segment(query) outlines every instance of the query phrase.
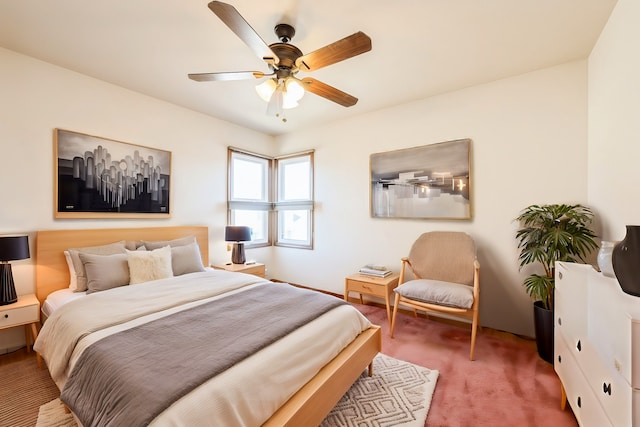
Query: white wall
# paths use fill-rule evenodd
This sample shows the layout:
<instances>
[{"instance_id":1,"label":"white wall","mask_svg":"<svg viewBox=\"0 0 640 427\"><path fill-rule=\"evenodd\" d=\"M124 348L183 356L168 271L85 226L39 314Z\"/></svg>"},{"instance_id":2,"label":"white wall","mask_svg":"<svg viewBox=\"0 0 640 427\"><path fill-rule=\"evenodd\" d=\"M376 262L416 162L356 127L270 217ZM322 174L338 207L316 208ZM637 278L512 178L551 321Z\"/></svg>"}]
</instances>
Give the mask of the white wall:
<instances>
[{"instance_id":1,"label":"white wall","mask_svg":"<svg viewBox=\"0 0 640 427\"><path fill-rule=\"evenodd\" d=\"M477 240L482 268L482 323L487 326L532 336L531 304L520 283L526 272L518 273L514 218L522 208L532 203L586 202L586 86L587 82L586 61L579 61L381 111L278 138L275 144L271 137L251 131L2 49L0 49L0 143L3 149L0 164L3 181L2 200L7 201L0 212L0 235L54 228L130 227L156 225L202 224L210 227L211 261L226 261L229 255L221 238L226 216L226 145L232 145L267 154L287 153L315 147L317 203L314 251L283 248L253 250L251 257L267 263L270 276L342 294L344 277L366 262L381 262L396 268L419 233L435 229L454 229L468 232ZM169 150L173 152L173 218L168 220L53 220L53 131L56 127ZM375 219L369 217L369 154L467 137L472 139L472 176L474 212L473 221L438 221ZM34 291L33 260L12 263L19 295ZM20 329L0 334L0 351L23 339Z\"/></svg>"},{"instance_id":2,"label":"white wall","mask_svg":"<svg viewBox=\"0 0 640 427\"><path fill-rule=\"evenodd\" d=\"M431 98L277 138L282 153L315 147L316 195L317 202L314 251L306 251L278 248L270 266L273 275L278 278L338 293L343 293L344 277L368 262L382 263L398 270L401 256L406 256L412 243L420 233L431 230L450 229L468 232L476 239L481 265L481 323L486 326L533 336L532 305L521 284L526 272L519 273L515 237L516 224L512 221L523 207L535 203L585 203L587 195L586 181L587 149L587 61L579 61ZM472 169L473 221L444 221L371 218L369 212L369 155L373 153L440 142L461 138L472 138Z\"/></svg>"},{"instance_id":3,"label":"white wall","mask_svg":"<svg viewBox=\"0 0 640 427\"><path fill-rule=\"evenodd\" d=\"M0 169L1 185L0 234L29 233L32 257L36 254L34 232L39 229L52 229L188 225L205 225L210 227L210 260L225 263L229 258L223 238L223 229L226 222L226 192L227 146L232 145L268 154L274 151L272 137L240 127L27 57L0 48ZM159 220L53 220L53 132L56 127L131 143L164 149L172 151L172 219ZM34 258L12 263L18 295L35 292ZM24 332L19 328L0 332L0 351L24 343ZM269 250L257 249L249 256L268 260Z\"/></svg>"},{"instance_id":4,"label":"white wall","mask_svg":"<svg viewBox=\"0 0 640 427\"><path fill-rule=\"evenodd\" d=\"M590 203L599 214L603 240L621 240L625 235L625 225L640 225L640 191L637 186L640 179L640 28L640 3L636 0L619 0L589 58L589 77L588 81L589 107L588 195Z\"/></svg>"}]
</instances>

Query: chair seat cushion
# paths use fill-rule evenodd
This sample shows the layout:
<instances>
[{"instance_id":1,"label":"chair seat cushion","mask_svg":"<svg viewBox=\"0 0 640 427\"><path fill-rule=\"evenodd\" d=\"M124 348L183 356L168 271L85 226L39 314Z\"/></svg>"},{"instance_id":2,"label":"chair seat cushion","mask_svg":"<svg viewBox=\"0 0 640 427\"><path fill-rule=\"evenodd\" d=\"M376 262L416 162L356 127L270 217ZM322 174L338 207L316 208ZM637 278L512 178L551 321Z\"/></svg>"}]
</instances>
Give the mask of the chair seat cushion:
<instances>
[{"instance_id":1,"label":"chair seat cushion","mask_svg":"<svg viewBox=\"0 0 640 427\"><path fill-rule=\"evenodd\" d=\"M422 302L459 308L464 308L468 309L472 307L474 298L473 295L473 288L469 286L460 284L435 280L423 279L418 279L405 282L394 291L406 298Z\"/></svg>"}]
</instances>

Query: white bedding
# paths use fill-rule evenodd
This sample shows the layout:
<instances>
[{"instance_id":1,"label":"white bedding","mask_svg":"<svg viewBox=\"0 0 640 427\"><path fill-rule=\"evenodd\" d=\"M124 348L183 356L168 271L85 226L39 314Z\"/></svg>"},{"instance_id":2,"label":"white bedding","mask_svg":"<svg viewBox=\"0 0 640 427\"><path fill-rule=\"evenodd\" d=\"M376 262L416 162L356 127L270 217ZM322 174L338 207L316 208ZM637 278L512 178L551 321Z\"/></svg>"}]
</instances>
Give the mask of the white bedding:
<instances>
[{"instance_id":1,"label":"white bedding","mask_svg":"<svg viewBox=\"0 0 640 427\"><path fill-rule=\"evenodd\" d=\"M86 296L86 292L75 292L69 288L65 288L53 292L47 297L42 307L42 313L48 318L55 311L61 307L68 302L72 301L79 298Z\"/></svg>"},{"instance_id":2,"label":"white bedding","mask_svg":"<svg viewBox=\"0 0 640 427\"><path fill-rule=\"evenodd\" d=\"M346 305L332 310L268 347L262 350L197 388L193 392L176 402L157 418L151 425L213 425L254 426L262 424L302 386L359 334L370 326L369 321L353 307ZM44 357L58 387L62 388L73 366L84 349L101 338L144 322L218 298L231 292L241 292L253 286L289 286L276 284L245 274L217 270L197 273L94 293L84 298L77 298L55 311L46 322L34 347ZM190 300L191 297L176 297L178 288L199 297L198 301L173 306L176 299ZM132 311L142 315L132 320L126 319ZM156 312L152 307L157 305L169 307ZM100 318L110 319L105 323Z\"/></svg>"}]
</instances>

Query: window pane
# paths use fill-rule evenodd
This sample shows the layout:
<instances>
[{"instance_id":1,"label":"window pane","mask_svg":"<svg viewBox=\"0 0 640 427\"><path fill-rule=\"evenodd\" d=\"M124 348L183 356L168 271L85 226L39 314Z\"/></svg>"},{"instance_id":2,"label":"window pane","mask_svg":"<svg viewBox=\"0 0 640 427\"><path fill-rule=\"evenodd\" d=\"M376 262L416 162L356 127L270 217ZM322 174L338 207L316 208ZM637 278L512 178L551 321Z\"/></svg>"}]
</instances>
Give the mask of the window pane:
<instances>
[{"instance_id":1,"label":"window pane","mask_svg":"<svg viewBox=\"0 0 640 427\"><path fill-rule=\"evenodd\" d=\"M306 210L282 210L278 212L279 220L279 241L283 243L304 244L310 244L310 228L309 219L310 211Z\"/></svg>"},{"instance_id":2,"label":"window pane","mask_svg":"<svg viewBox=\"0 0 640 427\"><path fill-rule=\"evenodd\" d=\"M268 160L255 157L251 157L237 153L232 153L231 177L230 181L231 189L231 200L242 200L267 201L267 184Z\"/></svg>"},{"instance_id":3,"label":"window pane","mask_svg":"<svg viewBox=\"0 0 640 427\"><path fill-rule=\"evenodd\" d=\"M268 242L268 212L257 210L231 210L231 225L242 225L251 227L252 233L252 241L247 245Z\"/></svg>"},{"instance_id":4,"label":"window pane","mask_svg":"<svg viewBox=\"0 0 640 427\"><path fill-rule=\"evenodd\" d=\"M278 165L280 173L279 174L280 180L279 184L280 190L280 201L303 200L311 200L311 169L310 156L304 156L288 159L280 160Z\"/></svg>"}]
</instances>

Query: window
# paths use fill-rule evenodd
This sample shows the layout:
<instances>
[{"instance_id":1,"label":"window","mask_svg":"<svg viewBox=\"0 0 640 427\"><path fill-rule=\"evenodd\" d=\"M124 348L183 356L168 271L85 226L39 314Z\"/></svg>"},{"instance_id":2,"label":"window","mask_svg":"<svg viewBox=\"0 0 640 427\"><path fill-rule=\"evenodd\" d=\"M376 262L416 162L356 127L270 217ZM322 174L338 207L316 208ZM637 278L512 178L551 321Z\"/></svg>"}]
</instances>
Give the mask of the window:
<instances>
[{"instance_id":1,"label":"window","mask_svg":"<svg viewBox=\"0 0 640 427\"><path fill-rule=\"evenodd\" d=\"M250 247L276 245L311 249L313 244L313 151L272 159L267 157L230 148L229 153L228 204L230 225L246 225L252 228L252 241L246 245Z\"/></svg>"},{"instance_id":2,"label":"window","mask_svg":"<svg viewBox=\"0 0 640 427\"><path fill-rule=\"evenodd\" d=\"M311 248L312 244L313 183L312 152L300 155L296 155L285 158L276 159L278 197L275 204L277 213L277 232L276 245Z\"/></svg>"},{"instance_id":3,"label":"window","mask_svg":"<svg viewBox=\"0 0 640 427\"><path fill-rule=\"evenodd\" d=\"M259 246L271 244L269 229L269 213L271 209L271 205L269 193L272 160L235 151L229 151L228 205L230 225L245 225L252 228L252 241L246 246Z\"/></svg>"}]
</instances>

